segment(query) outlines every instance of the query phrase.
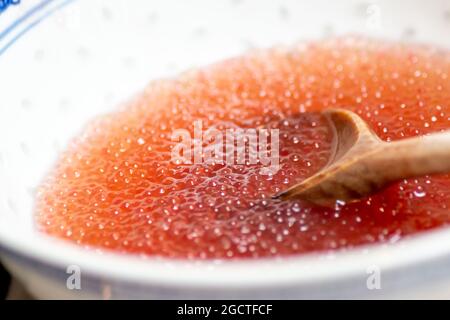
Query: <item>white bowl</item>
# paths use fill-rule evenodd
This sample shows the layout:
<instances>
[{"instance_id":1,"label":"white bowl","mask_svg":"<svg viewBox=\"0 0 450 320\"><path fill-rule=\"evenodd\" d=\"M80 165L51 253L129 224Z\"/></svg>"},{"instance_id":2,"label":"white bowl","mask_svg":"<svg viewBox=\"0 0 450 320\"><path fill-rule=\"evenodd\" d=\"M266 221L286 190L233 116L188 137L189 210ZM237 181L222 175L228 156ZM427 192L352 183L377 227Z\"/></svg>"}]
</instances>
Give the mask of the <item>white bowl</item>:
<instances>
[{"instance_id":1,"label":"white bowl","mask_svg":"<svg viewBox=\"0 0 450 320\"><path fill-rule=\"evenodd\" d=\"M342 1L197 0L193 1L41 0L12 5L0 15L0 196L0 250L2 262L38 298L303 298L450 297L450 230L445 228L415 236L390 245L360 247L350 251L331 254L313 254L289 258L216 262L184 262L87 251L61 241L48 238L34 230L32 222L34 190L51 166L68 139L76 134L90 117L111 110L145 86L152 79L174 75L181 71L245 52L249 47L267 47L337 34L353 33L434 44L450 48L450 4L444 0L414 1L399 0L371 1L348 0ZM77 265L81 271L81 290L70 290L67 286L67 267ZM373 277L380 271L381 289L370 290Z\"/></svg>"}]
</instances>

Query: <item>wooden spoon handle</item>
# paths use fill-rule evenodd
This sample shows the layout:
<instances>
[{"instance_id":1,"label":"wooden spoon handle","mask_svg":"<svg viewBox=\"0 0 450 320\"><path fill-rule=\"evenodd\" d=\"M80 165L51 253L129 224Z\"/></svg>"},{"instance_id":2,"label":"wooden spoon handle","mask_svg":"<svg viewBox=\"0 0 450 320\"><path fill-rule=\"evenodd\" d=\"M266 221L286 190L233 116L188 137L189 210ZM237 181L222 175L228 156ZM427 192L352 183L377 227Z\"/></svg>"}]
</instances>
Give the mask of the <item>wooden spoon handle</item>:
<instances>
[{"instance_id":1,"label":"wooden spoon handle","mask_svg":"<svg viewBox=\"0 0 450 320\"><path fill-rule=\"evenodd\" d=\"M383 143L380 151L375 154L371 160L378 164L378 168L383 168L387 171L383 174L389 176L389 180L395 180L403 178L409 178L431 174L450 173L450 131L432 134L425 136L410 138L390 143Z\"/></svg>"},{"instance_id":2,"label":"wooden spoon handle","mask_svg":"<svg viewBox=\"0 0 450 320\"><path fill-rule=\"evenodd\" d=\"M450 173L450 130L443 132L391 142L383 142L358 115L350 111L341 109L330 109L326 113L336 131L336 150L330 161L321 171L274 196L280 199L300 198L324 206L332 206L339 200L347 202L363 198L398 180L433 174Z\"/></svg>"}]
</instances>

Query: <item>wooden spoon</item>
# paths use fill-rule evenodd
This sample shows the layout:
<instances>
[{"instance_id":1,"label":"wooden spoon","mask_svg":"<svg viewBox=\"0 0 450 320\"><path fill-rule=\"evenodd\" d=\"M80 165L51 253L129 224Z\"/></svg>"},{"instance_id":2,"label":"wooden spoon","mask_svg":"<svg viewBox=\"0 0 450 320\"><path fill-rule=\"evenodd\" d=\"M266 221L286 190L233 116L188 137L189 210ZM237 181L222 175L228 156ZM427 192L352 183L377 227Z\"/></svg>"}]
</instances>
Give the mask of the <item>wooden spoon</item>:
<instances>
[{"instance_id":1,"label":"wooden spoon","mask_svg":"<svg viewBox=\"0 0 450 320\"><path fill-rule=\"evenodd\" d=\"M274 196L282 200L297 198L305 200L321 206L334 206L337 200L348 202L356 200L370 195L391 183L402 179L416 177L431 174L446 173L450 172L450 130L445 132L410 138L392 142L383 142L359 116L350 111L342 109L331 109L323 112L331 122L335 130L335 136L334 151L328 164L318 172L305 180Z\"/></svg>"}]
</instances>

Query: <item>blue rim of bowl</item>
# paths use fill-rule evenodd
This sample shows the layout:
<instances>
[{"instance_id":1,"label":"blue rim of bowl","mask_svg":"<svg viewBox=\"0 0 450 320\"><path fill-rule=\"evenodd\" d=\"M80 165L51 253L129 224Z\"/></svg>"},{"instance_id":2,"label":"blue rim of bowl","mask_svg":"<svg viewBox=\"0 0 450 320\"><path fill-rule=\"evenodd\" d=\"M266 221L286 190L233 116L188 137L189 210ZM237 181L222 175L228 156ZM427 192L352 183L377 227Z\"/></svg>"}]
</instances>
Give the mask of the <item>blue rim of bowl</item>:
<instances>
[{"instance_id":1,"label":"blue rim of bowl","mask_svg":"<svg viewBox=\"0 0 450 320\"><path fill-rule=\"evenodd\" d=\"M5 29L0 31L0 56L4 54L12 45L29 31L46 19L67 5L75 1L76 0L43 0L32 7L6 27ZM0 16L6 14L5 10ZM49 4L55 4L52 6Z\"/></svg>"}]
</instances>

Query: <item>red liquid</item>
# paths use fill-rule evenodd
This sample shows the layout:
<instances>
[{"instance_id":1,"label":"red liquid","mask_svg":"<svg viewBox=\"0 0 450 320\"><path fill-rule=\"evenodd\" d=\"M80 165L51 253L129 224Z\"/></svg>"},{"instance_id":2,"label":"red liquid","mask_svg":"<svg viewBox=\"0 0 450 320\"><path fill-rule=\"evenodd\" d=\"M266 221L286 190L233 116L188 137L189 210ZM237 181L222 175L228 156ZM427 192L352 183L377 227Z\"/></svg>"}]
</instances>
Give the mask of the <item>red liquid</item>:
<instances>
[{"instance_id":1,"label":"red liquid","mask_svg":"<svg viewBox=\"0 0 450 320\"><path fill-rule=\"evenodd\" d=\"M400 45L359 39L338 39L285 50L262 51L185 74L178 79L155 82L125 109L94 121L63 155L52 174L42 186L37 201L37 222L43 232L81 244L125 252L181 258L229 258L277 256L349 247L376 242L395 242L407 235L446 225L450 222L450 179L449 175L426 177L402 181L365 200L331 209L319 208L300 201L276 202L270 199L273 194L309 176L326 164L332 139L330 128L317 111L332 107L346 107L356 112L370 124L383 140L395 140L450 128L450 54L424 47ZM214 126L221 130L235 126L246 128L280 128L280 170L272 177L257 174L262 165L177 165L171 162L171 130L179 128L192 130L194 120L203 120L203 127Z\"/></svg>"}]
</instances>

